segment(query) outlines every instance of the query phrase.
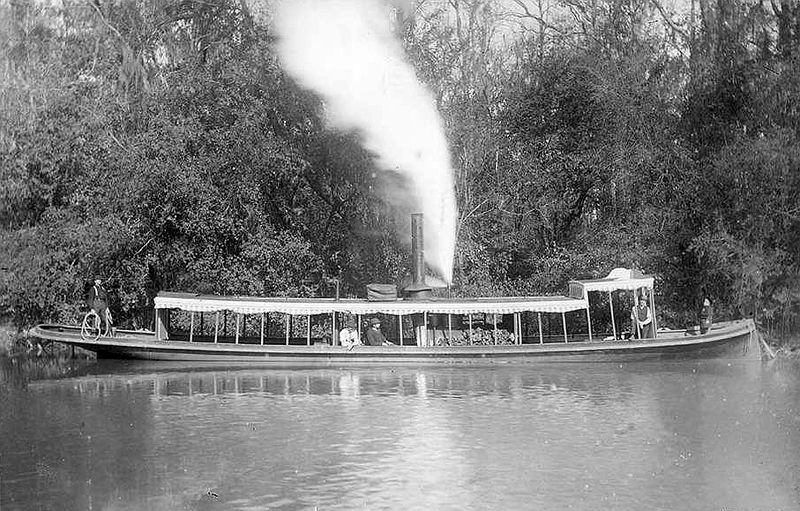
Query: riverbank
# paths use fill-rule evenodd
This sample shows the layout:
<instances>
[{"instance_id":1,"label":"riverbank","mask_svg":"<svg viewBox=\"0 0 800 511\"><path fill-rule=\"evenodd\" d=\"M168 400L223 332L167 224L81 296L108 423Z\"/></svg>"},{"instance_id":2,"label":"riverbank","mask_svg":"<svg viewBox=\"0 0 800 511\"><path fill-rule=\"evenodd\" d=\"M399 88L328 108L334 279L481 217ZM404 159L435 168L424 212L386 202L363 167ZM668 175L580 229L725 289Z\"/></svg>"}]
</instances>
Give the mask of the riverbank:
<instances>
[{"instance_id":1,"label":"riverbank","mask_svg":"<svg viewBox=\"0 0 800 511\"><path fill-rule=\"evenodd\" d=\"M28 337L25 331L20 331L9 321L2 321L0 324L0 356L15 356L21 354L35 353L43 350L38 339Z\"/></svg>"},{"instance_id":2,"label":"riverbank","mask_svg":"<svg viewBox=\"0 0 800 511\"><path fill-rule=\"evenodd\" d=\"M25 331L20 331L9 321L0 321L0 358L11 358L23 356L38 358L43 357L68 358L73 357L73 352L71 348L61 343L43 341L34 337L29 337ZM96 357L92 352L78 348L74 350L74 358L85 359Z\"/></svg>"},{"instance_id":3,"label":"riverbank","mask_svg":"<svg viewBox=\"0 0 800 511\"><path fill-rule=\"evenodd\" d=\"M41 344L38 339L26 337L25 332L19 332L15 326L7 321L1 321L0 326L0 389L20 388L35 380L60 378L70 375L84 367L94 355L88 351L77 349L74 356L67 346L57 343L49 343Z\"/></svg>"},{"instance_id":4,"label":"riverbank","mask_svg":"<svg viewBox=\"0 0 800 511\"><path fill-rule=\"evenodd\" d=\"M796 360L800 361L800 335L791 336L787 338L778 339L763 335L764 339L777 358Z\"/></svg>"},{"instance_id":5,"label":"riverbank","mask_svg":"<svg viewBox=\"0 0 800 511\"><path fill-rule=\"evenodd\" d=\"M0 320L0 356L4 356L12 352L16 343L18 336L16 328L8 320Z\"/></svg>"}]
</instances>

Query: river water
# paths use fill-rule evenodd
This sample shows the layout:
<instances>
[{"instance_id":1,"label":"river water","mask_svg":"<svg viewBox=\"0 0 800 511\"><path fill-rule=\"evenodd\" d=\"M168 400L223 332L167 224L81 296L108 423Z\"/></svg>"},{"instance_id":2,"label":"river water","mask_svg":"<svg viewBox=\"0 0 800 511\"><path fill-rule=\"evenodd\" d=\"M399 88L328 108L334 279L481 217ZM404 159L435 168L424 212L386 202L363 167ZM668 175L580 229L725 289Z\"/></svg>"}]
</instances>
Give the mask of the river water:
<instances>
[{"instance_id":1,"label":"river water","mask_svg":"<svg viewBox=\"0 0 800 511\"><path fill-rule=\"evenodd\" d=\"M693 361L656 364L555 364L280 370L222 368L105 361L47 372L31 364L23 368L4 360L0 382L0 510L39 510L421 509L430 510L498 509L575 510L800 510L800 364L788 362Z\"/></svg>"}]
</instances>

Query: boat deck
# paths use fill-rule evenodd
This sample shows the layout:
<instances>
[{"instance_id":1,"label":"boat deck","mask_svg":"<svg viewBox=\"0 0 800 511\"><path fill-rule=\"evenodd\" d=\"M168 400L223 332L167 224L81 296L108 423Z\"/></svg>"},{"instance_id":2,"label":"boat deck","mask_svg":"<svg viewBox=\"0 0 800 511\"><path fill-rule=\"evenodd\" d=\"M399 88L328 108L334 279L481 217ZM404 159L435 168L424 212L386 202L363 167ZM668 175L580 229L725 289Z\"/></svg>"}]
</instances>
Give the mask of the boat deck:
<instances>
[{"instance_id":1,"label":"boat deck","mask_svg":"<svg viewBox=\"0 0 800 511\"><path fill-rule=\"evenodd\" d=\"M118 330L116 336L87 340L81 339L80 328L63 325L41 325L31 330L31 334L40 338L79 347L97 353L98 357L168 360L235 362L324 365L426 363L505 361L530 361L540 359L551 361L616 361L661 360L679 358L760 358L759 346L755 338L755 327L751 319L718 324L704 335L690 335L683 331L660 331L657 339L622 341L594 341L452 346L357 346L350 350L344 347L325 344L279 344L192 342L185 340L158 340L153 332L125 330Z\"/></svg>"}]
</instances>

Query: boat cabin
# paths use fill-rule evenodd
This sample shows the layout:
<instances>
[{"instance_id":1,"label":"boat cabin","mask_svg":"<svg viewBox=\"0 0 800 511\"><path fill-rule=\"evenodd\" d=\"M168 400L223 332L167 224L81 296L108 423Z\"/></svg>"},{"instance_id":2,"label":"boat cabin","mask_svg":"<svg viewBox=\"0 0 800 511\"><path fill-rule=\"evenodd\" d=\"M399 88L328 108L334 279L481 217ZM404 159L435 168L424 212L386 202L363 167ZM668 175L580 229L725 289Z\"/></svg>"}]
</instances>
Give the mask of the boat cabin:
<instances>
[{"instance_id":1,"label":"boat cabin","mask_svg":"<svg viewBox=\"0 0 800 511\"><path fill-rule=\"evenodd\" d=\"M371 299L335 298L266 298L247 296L220 296L189 293L161 292L155 299L157 339L178 341L270 345L338 345L338 333L348 321L355 321L362 342L370 319L381 318L381 330L390 341L399 346L443 346L521 344L594 340L590 307L590 293L607 293L611 310L612 339L621 339L621 324L615 317L612 292L624 290L634 293L645 292L653 312L653 277L629 269L615 269L604 279L569 282L569 296L532 296L477 298Z\"/></svg>"},{"instance_id":2,"label":"boat cabin","mask_svg":"<svg viewBox=\"0 0 800 511\"><path fill-rule=\"evenodd\" d=\"M289 345L338 344L338 333L348 319L355 320L362 341L369 318L382 318L381 330L390 341L400 346L450 346L454 345L543 343L552 341L569 342L570 338L567 328L567 314L576 313L581 317L588 306L584 299L561 296L541 296L447 299L432 298L423 300L396 299L388 301L373 301L362 299L306 298L264 298L244 296L230 296L226 297L185 293L162 292L155 298L156 318L156 335L159 340L266 345L282 344ZM554 323L559 325L559 335L552 334ZM545 335L543 321L550 327Z\"/></svg>"}]
</instances>

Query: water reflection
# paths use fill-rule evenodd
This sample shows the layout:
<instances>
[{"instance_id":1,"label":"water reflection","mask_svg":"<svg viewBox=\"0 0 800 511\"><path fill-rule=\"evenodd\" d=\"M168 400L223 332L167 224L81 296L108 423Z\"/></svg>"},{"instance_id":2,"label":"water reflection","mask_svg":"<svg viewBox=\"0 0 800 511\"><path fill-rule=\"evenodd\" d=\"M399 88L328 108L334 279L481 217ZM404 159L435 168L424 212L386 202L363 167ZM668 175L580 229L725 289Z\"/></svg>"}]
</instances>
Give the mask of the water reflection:
<instances>
[{"instance_id":1,"label":"water reflection","mask_svg":"<svg viewBox=\"0 0 800 511\"><path fill-rule=\"evenodd\" d=\"M577 364L515 366L273 370L102 361L49 378L6 387L0 421L0 509L40 507L66 509L462 509L725 509L797 509L800 505L797 461L800 457L800 382L796 366L722 362L623 365Z\"/></svg>"},{"instance_id":2,"label":"water reflection","mask_svg":"<svg viewBox=\"0 0 800 511\"><path fill-rule=\"evenodd\" d=\"M9 356L0 356L0 389L12 387L19 388L25 387L29 382L39 380L51 378L59 378L84 373L90 368L98 366L94 360L70 358L65 354L40 356L33 352L31 353L15 353Z\"/></svg>"}]
</instances>

